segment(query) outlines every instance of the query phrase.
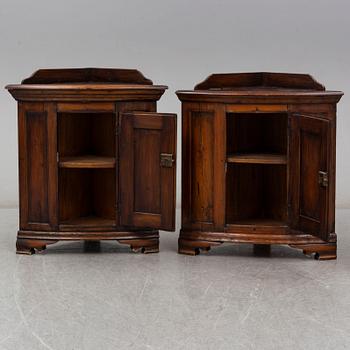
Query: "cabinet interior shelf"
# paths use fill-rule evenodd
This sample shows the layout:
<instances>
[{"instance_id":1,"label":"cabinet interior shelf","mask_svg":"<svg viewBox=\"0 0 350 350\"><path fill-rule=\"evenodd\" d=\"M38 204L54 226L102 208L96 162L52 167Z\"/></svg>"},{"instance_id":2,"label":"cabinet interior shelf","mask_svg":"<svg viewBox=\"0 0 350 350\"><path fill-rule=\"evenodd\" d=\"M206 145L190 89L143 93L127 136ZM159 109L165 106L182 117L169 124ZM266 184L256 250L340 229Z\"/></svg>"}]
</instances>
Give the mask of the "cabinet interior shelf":
<instances>
[{"instance_id":1,"label":"cabinet interior shelf","mask_svg":"<svg viewBox=\"0 0 350 350\"><path fill-rule=\"evenodd\" d=\"M235 226L233 225L243 226L247 225L248 226L264 226L268 227L273 226L282 227L286 227L287 225L285 221L272 219L264 218L253 218L249 219L241 220L234 221L228 225L231 226Z\"/></svg>"},{"instance_id":2,"label":"cabinet interior shelf","mask_svg":"<svg viewBox=\"0 0 350 350\"><path fill-rule=\"evenodd\" d=\"M287 164L287 159L286 155L281 154L277 154L255 153L237 153L235 154L231 154L227 156L227 162L230 163L237 163L258 164Z\"/></svg>"},{"instance_id":3,"label":"cabinet interior shelf","mask_svg":"<svg viewBox=\"0 0 350 350\"><path fill-rule=\"evenodd\" d=\"M114 168L116 163L115 157L104 157L100 156L86 155L87 156L66 157L62 157L59 161L59 168L77 168L96 169L101 168L105 169L110 168Z\"/></svg>"}]
</instances>

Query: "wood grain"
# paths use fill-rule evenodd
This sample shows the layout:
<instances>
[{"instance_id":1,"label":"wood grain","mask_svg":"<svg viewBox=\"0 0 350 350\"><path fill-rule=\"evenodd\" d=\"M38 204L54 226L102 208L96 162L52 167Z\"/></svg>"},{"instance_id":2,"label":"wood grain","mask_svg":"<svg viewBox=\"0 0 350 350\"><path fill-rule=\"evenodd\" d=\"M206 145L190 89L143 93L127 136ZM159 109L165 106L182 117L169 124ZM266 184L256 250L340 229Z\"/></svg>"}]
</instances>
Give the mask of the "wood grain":
<instances>
[{"instance_id":1,"label":"wood grain","mask_svg":"<svg viewBox=\"0 0 350 350\"><path fill-rule=\"evenodd\" d=\"M57 143L55 130L56 122L56 116L54 108L50 103L43 104L31 103L20 103L18 111L19 162L19 173L20 179L19 183L20 195L20 229L34 229L53 230L57 225L57 168L56 155Z\"/></svg>"},{"instance_id":2,"label":"wood grain","mask_svg":"<svg viewBox=\"0 0 350 350\"><path fill-rule=\"evenodd\" d=\"M192 181L191 188L191 198L195 200L192 201L191 216L193 222L213 222L213 202L214 198L213 194L214 178L214 167L213 163L214 159L214 112L202 111L198 112L193 112L191 116L191 177Z\"/></svg>"},{"instance_id":3,"label":"wood grain","mask_svg":"<svg viewBox=\"0 0 350 350\"><path fill-rule=\"evenodd\" d=\"M324 91L325 87L314 79L311 75L305 74L282 73L260 72L254 73L236 73L216 74L212 74L203 81L195 86L194 90L224 89L233 90L237 88L246 88L251 91L255 88L266 88L270 90L274 88L285 88L302 90L305 89Z\"/></svg>"},{"instance_id":4,"label":"wood grain","mask_svg":"<svg viewBox=\"0 0 350 350\"><path fill-rule=\"evenodd\" d=\"M175 162L168 167L163 167L160 162L162 153L171 154L174 161L176 160L176 115L150 112L129 112L120 114L120 121L121 128L119 148L120 160L119 174L120 178L121 213L120 220L122 225L137 227L159 228L167 230L174 230L175 220Z\"/></svg>"},{"instance_id":5,"label":"wood grain","mask_svg":"<svg viewBox=\"0 0 350 350\"><path fill-rule=\"evenodd\" d=\"M272 154L267 154L261 153L263 154L240 154L228 155L227 160L228 163L237 163L258 164L287 164L287 159L286 155Z\"/></svg>"},{"instance_id":6,"label":"wood grain","mask_svg":"<svg viewBox=\"0 0 350 350\"><path fill-rule=\"evenodd\" d=\"M100 102L133 101L137 100L144 101L158 101L168 87L161 85L113 84L97 84L87 83L85 84L46 84L10 85L5 87L17 101L33 101L72 102Z\"/></svg>"},{"instance_id":7,"label":"wood grain","mask_svg":"<svg viewBox=\"0 0 350 350\"><path fill-rule=\"evenodd\" d=\"M70 157L64 157L60 158L59 163L59 167L64 168L81 168L92 169L111 168L115 168L116 162L115 157L108 157L92 156L86 155L88 156Z\"/></svg>"}]
</instances>

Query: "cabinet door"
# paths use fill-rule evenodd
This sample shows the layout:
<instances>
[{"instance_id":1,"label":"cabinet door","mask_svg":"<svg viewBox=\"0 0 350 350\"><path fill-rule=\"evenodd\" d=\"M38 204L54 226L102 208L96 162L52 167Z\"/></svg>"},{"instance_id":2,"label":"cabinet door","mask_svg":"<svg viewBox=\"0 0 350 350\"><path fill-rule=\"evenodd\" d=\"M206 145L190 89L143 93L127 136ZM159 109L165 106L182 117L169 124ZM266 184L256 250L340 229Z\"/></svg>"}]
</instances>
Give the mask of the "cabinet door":
<instances>
[{"instance_id":1,"label":"cabinet door","mask_svg":"<svg viewBox=\"0 0 350 350\"><path fill-rule=\"evenodd\" d=\"M289 208L289 216L291 227L319 237L323 239L327 239L328 232L327 227L328 203L329 191L329 183L334 180L329 178L329 165L330 121L312 116L297 114L290 115L290 164L289 179L290 185Z\"/></svg>"},{"instance_id":2,"label":"cabinet door","mask_svg":"<svg viewBox=\"0 0 350 350\"><path fill-rule=\"evenodd\" d=\"M18 125L19 133L19 170L20 210L20 229L49 231L56 229L57 225L57 142L56 119L56 113L54 105L49 103L19 103Z\"/></svg>"},{"instance_id":3,"label":"cabinet door","mask_svg":"<svg viewBox=\"0 0 350 350\"><path fill-rule=\"evenodd\" d=\"M120 152L119 168L120 184L120 205L121 209L120 220L122 226L128 226L161 229L171 231L175 229L175 199L176 169L175 165L176 153L176 114L164 114L149 112L120 113L120 134L119 138Z\"/></svg>"}]
</instances>

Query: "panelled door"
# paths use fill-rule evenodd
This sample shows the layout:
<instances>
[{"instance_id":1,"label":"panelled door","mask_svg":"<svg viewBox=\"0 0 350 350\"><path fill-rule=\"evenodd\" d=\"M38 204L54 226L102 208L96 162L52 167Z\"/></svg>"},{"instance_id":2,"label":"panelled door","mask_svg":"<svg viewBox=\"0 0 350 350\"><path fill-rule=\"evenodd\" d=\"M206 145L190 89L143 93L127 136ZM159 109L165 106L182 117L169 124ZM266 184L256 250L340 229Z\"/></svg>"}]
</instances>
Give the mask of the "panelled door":
<instances>
[{"instance_id":1,"label":"panelled door","mask_svg":"<svg viewBox=\"0 0 350 350\"><path fill-rule=\"evenodd\" d=\"M122 226L128 226L160 229L173 231L175 227L175 200L176 168L175 164L176 156L176 115L151 112L126 112L120 114L119 152L120 156L119 164L120 212L120 222Z\"/></svg>"},{"instance_id":2,"label":"panelled door","mask_svg":"<svg viewBox=\"0 0 350 350\"><path fill-rule=\"evenodd\" d=\"M57 229L57 163L56 156L57 146L56 123L56 115L55 104L49 103L26 103L20 102L18 114L19 144L19 172L20 184L20 229L31 230L41 230L48 231Z\"/></svg>"},{"instance_id":3,"label":"panelled door","mask_svg":"<svg viewBox=\"0 0 350 350\"><path fill-rule=\"evenodd\" d=\"M290 189L289 204L289 217L291 227L316 236L326 240L328 233L327 227L329 187L330 179L329 167L330 127L331 122L327 119L324 119L309 115L294 113L290 115L290 138L289 157L290 161L289 182Z\"/></svg>"}]
</instances>

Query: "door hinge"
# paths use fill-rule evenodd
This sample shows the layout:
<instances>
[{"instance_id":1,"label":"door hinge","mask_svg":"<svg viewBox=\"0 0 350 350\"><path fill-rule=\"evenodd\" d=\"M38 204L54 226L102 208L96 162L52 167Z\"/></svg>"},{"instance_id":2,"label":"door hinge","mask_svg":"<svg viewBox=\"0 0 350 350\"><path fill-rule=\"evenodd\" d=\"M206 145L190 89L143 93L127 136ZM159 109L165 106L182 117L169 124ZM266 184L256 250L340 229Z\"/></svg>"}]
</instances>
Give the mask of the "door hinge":
<instances>
[{"instance_id":1,"label":"door hinge","mask_svg":"<svg viewBox=\"0 0 350 350\"><path fill-rule=\"evenodd\" d=\"M176 161L173 158L173 154L167 153L161 153L160 156L160 163L161 167L166 167L170 168L174 165L172 164Z\"/></svg>"},{"instance_id":2,"label":"door hinge","mask_svg":"<svg viewBox=\"0 0 350 350\"><path fill-rule=\"evenodd\" d=\"M328 177L328 172L319 171L319 184L323 187L328 187L329 180Z\"/></svg>"}]
</instances>

